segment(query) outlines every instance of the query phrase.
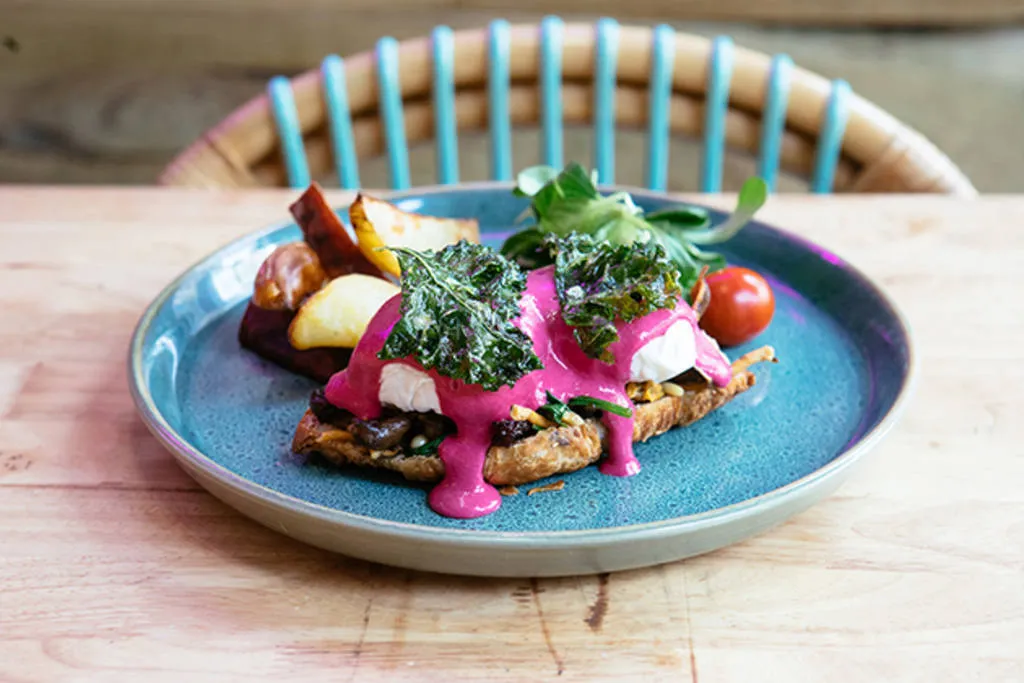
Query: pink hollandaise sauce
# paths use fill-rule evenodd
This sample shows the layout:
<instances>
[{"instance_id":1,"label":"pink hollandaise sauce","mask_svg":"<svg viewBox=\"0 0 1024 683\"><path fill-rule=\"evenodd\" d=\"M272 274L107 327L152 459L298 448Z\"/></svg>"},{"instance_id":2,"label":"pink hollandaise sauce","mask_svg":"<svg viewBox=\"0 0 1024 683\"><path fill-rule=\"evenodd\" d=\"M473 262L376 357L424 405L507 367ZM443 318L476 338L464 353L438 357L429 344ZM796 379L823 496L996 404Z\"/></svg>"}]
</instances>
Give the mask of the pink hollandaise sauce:
<instances>
[{"instance_id":1,"label":"pink hollandaise sauce","mask_svg":"<svg viewBox=\"0 0 1024 683\"><path fill-rule=\"evenodd\" d=\"M391 363L403 363L425 373L433 380L442 414L454 421L457 431L443 440L438 450L445 467L444 479L429 494L429 505L441 515L458 518L475 518L495 512L501 505L501 494L482 477L485 459L492 440L492 423L509 418L513 404L535 409L547 403L546 391L565 403L576 396L587 396L634 408L625 392L634 355L647 343L663 335L673 325L683 320L692 326L696 349L695 367L719 387L728 384L732 376L729 361L711 338L699 328L696 314L682 298L674 308L658 310L629 323L618 322L620 339L609 347L615 359L611 365L587 356L576 342L572 328L563 321L555 287L553 266L530 272L520 304L520 316L515 324L530 338L544 368L523 376L514 384L490 393L478 385L466 384L423 368L413 358L383 361L376 357L400 316L401 294L389 299L375 315L355 349L348 367L331 378L324 393L329 402L365 421L379 418L382 408L379 398L382 368ZM633 417L622 417L605 411L601 417L607 432L606 446L607 456L599 466L602 473L617 476L631 476L641 468L633 453Z\"/></svg>"}]
</instances>

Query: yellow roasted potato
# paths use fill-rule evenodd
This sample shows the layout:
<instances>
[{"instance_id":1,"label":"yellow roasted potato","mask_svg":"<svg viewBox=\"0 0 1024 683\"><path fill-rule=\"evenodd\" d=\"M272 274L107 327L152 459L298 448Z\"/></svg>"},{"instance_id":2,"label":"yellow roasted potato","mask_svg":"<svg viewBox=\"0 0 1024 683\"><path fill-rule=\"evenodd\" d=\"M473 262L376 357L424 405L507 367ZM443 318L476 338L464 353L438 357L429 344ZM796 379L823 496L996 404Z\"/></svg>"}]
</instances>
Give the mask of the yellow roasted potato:
<instances>
[{"instance_id":1,"label":"yellow roasted potato","mask_svg":"<svg viewBox=\"0 0 1024 683\"><path fill-rule=\"evenodd\" d=\"M386 202L361 194L350 207L350 218L357 237L359 248L367 258L382 270L396 277L400 277L400 268L397 260L391 252L383 247L402 246L418 250L438 250L464 239L471 242L479 242L479 225L475 219L446 219L404 212Z\"/></svg>"},{"instance_id":2,"label":"yellow roasted potato","mask_svg":"<svg viewBox=\"0 0 1024 683\"><path fill-rule=\"evenodd\" d=\"M289 325L288 336L290 344L297 350L326 347L354 348L365 331L370 321L384 303L401 290L388 280L363 274L353 273L335 278L304 302Z\"/></svg>"}]
</instances>

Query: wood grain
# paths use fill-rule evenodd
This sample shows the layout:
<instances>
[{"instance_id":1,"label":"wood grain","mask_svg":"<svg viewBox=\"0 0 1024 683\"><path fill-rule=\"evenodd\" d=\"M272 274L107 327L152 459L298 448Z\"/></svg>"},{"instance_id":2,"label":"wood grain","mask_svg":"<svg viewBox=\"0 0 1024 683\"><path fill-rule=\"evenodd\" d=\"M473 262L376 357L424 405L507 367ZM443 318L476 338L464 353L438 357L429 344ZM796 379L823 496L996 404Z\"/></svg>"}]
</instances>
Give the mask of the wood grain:
<instances>
[{"instance_id":1,"label":"wood grain","mask_svg":"<svg viewBox=\"0 0 1024 683\"><path fill-rule=\"evenodd\" d=\"M439 680L694 681L864 681L1022 680L1024 674L1024 427L1024 306L1021 301L1024 237L1011 227L1024 222L1024 198L994 197L968 202L937 198L782 197L769 202L764 218L819 241L881 281L908 316L917 339L921 374L914 398L897 428L840 492L774 531L704 557L656 568L593 577L527 581L452 578L385 568L308 548L244 519L197 487L147 433L134 414L123 376L127 339L144 306L167 282L200 257L234 237L286 218L291 190L221 193L177 190L29 188L0 188L0 627L0 680L7 681ZM728 207L731 197L715 197L710 202Z\"/></svg>"}]
</instances>

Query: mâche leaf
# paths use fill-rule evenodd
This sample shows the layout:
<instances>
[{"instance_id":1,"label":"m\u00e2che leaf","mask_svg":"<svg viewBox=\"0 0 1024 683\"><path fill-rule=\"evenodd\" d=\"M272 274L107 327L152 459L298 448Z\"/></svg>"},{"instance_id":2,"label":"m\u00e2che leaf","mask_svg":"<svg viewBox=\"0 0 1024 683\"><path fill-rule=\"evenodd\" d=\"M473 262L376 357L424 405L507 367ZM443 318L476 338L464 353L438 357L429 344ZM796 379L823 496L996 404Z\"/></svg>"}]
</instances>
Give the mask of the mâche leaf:
<instances>
[{"instance_id":1,"label":"m\u00e2che leaf","mask_svg":"<svg viewBox=\"0 0 1024 683\"><path fill-rule=\"evenodd\" d=\"M706 228L710 223L710 216L705 209L698 207L679 206L659 210L645 215L645 219L649 223L666 223L678 227Z\"/></svg>"},{"instance_id":2,"label":"m\u00e2che leaf","mask_svg":"<svg viewBox=\"0 0 1024 683\"><path fill-rule=\"evenodd\" d=\"M557 170L552 167L544 166L535 166L523 170L516 177L517 186L515 189L515 193L520 196L533 196L539 192L549 183L557 178L558 174Z\"/></svg>"},{"instance_id":3,"label":"m\u00e2che leaf","mask_svg":"<svg viewBox=\"0 0 1024 683\"><path fill-rule=\"evenodd\" d=\"M555 284L563 320L573 328L575 337L582 350L589 356L607 363L614 362L609 346L620 338L615 320L629 322L657 310L675 307L682 295L675 265L667 256L662 246L655 241L629 244L614 244L602 241L583 233L573 233L565 237L545 239L545 247L555 258Z\"/></svg>"},{"instance_id":4,"label":"m\u00e2che leaf","mask_svg":"<svg viewBox=\"0 0 1024 683\"><path fill-rule=\"evenodd\" d=\"M688 242L698 245L706 245L724 242L737 234L764 204L767 199L767 186L761 178L754 177L748 179L742 187L738 195L736 208L726 221L711 229L706 226L687 227L677 220L671 221L673 226L681 230ZM652 214L647 217L649 221L656 223L658 219L657 214Z\"/></svg>"},{"instance_id":5,"label":"m\u00e2che leaf","mask_svg":"<svg viewBox=\"0 0 1024 683\"><path fill-rule=\"evenodd\" d=\"M681 287L691 289L704 265L713 273L726 265L724 257L714 252L705 252L701 247L722 243L731 238L747 223L767 199L767 184L758 177L748 178L739 193L736 211L720 225L712 226L709 213L702 208L682 205L664 209L645 215L626 191L603 196L597 189L594 174L588 174L579 164L571 163L560 172L551 167L537 166L526 169L517 176L516 195L532 198L527 215L531 215L536 223L510 236L502 246L502 254L530 270L553 263L553 253L543 245L548 235L588 234L598 240L620 245L651 242L659 243L678 269Z\"/></svg>"},{"instance_id":6,"label":"m\u00e2che leaf","mask_svg":"<svg viewBox=\"0 0 1024 683\"><path fill-rule=\"evenodd\" d=\"M634 205L627 192L604 197L598 192L594 174L588 174L578 163L570 163L560 173L547 166L537 166L526 169L517 176L516 195L532 197L530 212L537 225L512 235L502 246L502 253L525 268L532 269L551 264L551 257L543 247L542 241L549 234L560 236L575 232L585 233L620 243L629 243L635 240L645 227L640 209Z\"/></svg>"},{"instance_id":7,"label":"m\u00e2che leaf","mask_svg":"<svg viewBox=\"0 0 1024 683\"><path fill-rule=\"evenodd\" d=\"M382 361L412 357L425 369L433 369L442 375L494 391L505 385L512 386L521 377L543 366L533 350L530 338L512 323L520 315L519 302L526 285L526 275L519 267L492 249L463 240L438 251L419 252L408 248L391 247L401 266L402 278L401 314L378 356Z\"/></svg>"}]
</instances>

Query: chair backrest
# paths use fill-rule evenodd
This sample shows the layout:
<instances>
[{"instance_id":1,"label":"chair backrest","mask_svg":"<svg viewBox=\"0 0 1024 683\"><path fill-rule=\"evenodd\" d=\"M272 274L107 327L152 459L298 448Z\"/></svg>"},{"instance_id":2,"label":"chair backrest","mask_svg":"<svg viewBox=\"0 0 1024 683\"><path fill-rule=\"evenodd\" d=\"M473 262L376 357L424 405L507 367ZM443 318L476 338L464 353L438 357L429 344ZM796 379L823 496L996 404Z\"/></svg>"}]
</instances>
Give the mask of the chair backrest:
<instances>
[{"instance_id":1,"label":"chair backrest","mask_svg":"<svg viewBox=\"0 0 1024 683\"><path fill-rule=\"evenodd\" d=\"M492 180L510 180L513 173L512 126L540 125L543 162L563 166L563 126L592 124L594 145L592 162L603 185L615 183L615 127L647 128L646 183L652 189L667 188L669 139L672 134L703 138L699 191L722 191L723 161L727 147L758 156L757 171L773 188L780 170L808 178L810 191L923 192L975 195L975 189L953 162L921 135L853 92L844 80L829 80L794 65L788 55L771 56L734 46L729 37L706 38L674 31L670 26L625 27L608 18L593 24L566 24L550 16L538 25L512 26L498 19L486 29L455 32L442 25L428 37L401 42L382 37L375 50L346 58L330 55L316 68L293 78L272 78L265 94L248 102L177 157L160 176L162 184L212 186L305 185L334 168L342 188L360 187L359 160L387 153L392 189L409 187L409 146L433 138L436 146L436 179L439 184L459 183L459 132L489 130Z\"/></svg>"}]
</instances>

